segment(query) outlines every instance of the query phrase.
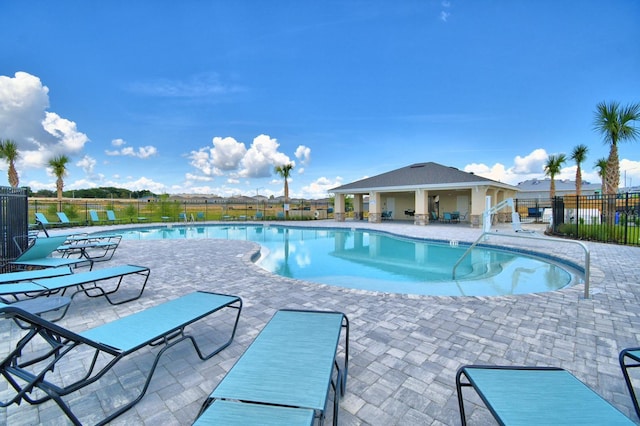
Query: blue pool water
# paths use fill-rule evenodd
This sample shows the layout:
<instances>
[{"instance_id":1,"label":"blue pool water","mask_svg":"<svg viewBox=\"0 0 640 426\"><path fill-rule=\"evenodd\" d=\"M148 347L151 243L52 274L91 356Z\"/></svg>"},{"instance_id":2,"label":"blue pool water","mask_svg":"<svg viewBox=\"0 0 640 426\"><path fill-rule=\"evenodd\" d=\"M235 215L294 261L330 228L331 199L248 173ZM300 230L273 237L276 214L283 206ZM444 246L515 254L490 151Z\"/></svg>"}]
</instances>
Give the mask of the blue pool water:
<instances>
[{"instance_id":1,"label":"blue pool water","mask_svg":"<svg viewBox=\"0 0 640 426\"><path fill-rule=\"evenodd\" d=\"M364 230L286 227L278 226L209 225L205 226L183 226L122 230L123 239L151 240L156 239L186 239L209 238L254 241L263 247L259 265L269 271L286 277L343 287L394 293L430 295L499 295L533 293L555 290L568 286L575 280L574 275L557 264L525 254L479 247L473 249L457 267L455 280L451 279L453 267L465 252L467 246L453 246L435 241L407 239L387 234Z\"/></svg>"}]
</instances>

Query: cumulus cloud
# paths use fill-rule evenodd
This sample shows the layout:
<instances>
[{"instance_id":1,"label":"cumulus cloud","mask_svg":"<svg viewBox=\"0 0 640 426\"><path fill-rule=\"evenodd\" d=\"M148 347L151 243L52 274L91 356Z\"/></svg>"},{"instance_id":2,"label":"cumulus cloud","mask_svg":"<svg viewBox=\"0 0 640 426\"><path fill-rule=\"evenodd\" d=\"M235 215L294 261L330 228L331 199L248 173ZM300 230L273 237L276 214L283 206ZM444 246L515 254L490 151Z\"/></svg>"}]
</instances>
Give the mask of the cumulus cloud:
<instances>
[{"instance_id":1,"label":"cumulus cloud","mask_svg":"<svg viewBox=\"0 0 640 426\"><path fill-rule=\"evenodd\" d=\"M156 147L149 145L141 147L136 148L128 146L124 146L128 143L122 139L116 139L112 140L112 146L113 146L121 149L109 150L105 150L105 153L109 156L128 156L142 159L146 159L157 155L158 151Z\"/></svg>"},{"instance_id":2,"label":"cumulus cloud","mask_svg":"<svg viewBox=\"0 0 640 426\"><path fill-rule=\"evenodd\" d=\"M518 174L524 174L539 173L544 170L544 165L548 158L548 153L543 149L536 149L528 155L524 157L519 156L519 155L515 157L514 162L513 173Z\"/></svg>"},{"instance_id":3,"label":"cumulus cloud","mask_svg":"<svg viewBox=\"0 0 640 426\"><path fill-rule=\"evenodd\" d=\"M507 167L500 163L489 165L482 163L473 163L464 167L464 171L476 174L480 176L513 185L517 185L518 183L529 179L544 177L544 165L548 157L546 150L542 149L536 149L526 156L515 156L513 167ZM562 176L565 176L567 172L563 170ZM564 178L559 176L557 178Z\"/></svg>"},{"instance_id":4,"label":"cumulus cloud","mask_svg":"<svg viewBox=\"0 0 640 426\"><path fill-rule=\"evenodd\" d=\"M298 173L302 174L306 166L310 163L311 157L311 149L301 144L296 150L294 155L299 161L301 166L298 170Z\"/></svg>"},{"instance_id":5,"label":"cumulus cloud","mask_svg":"<svg viewBox=\"0 0 640 426\"><path fill-rule=\"evenodd\" d=\"M81 151L89 140L86 134L78 131L76 123L48 110L50 105L49 100L49 89L43 85L39 78L25 72L16 72L14 77L0 76L0 127L4 137L15 141L21 154L18 163L19 167L34 168L41 168L54 155L72 155Z\"/></svg>"},{"instance_id":6,"label":"cumulus cloud","mask_svg":"<svg viewBox=\"0 0 640 426\"><path fill-rule=\"evenodd\" d=\"M266 177L270 176L273 172L274 167L287 164L296 164L286 155L278 151L280 145L275 138L263 134L256 137L253 141L242 161L242 169L239 176L253 178Z\"/></svg>"},{"instance_id":7,"label":"cumulus cloud","mask_svg":"<svg viewBox=\"0 0 640 426\"><path fill-rule=\"evenodd\" d=\"M263 134L256 137L249 148L242 142L238 141L231 137L214 137L212 141L212 147L205 147L189 153L190 164L206 176L221 176L227 174L229 179L248 178L259 178L272 176L274 166L291 163L296 164L287 155L279 151L279 144L277 140Z\"/></svg>"},{"instance_id":8,"label":"cumulus cloud","mask_svg":"<svg viewBox=\"0 0 640 426\"><path fill-rule=\"evenodd\" d=\"M312 198L316 199L328 197L330 189L343 185L343 177L337 177L332 180L328 178L324 177L320 177L308 185L302 187L301 192L298 196L308 198Z\"/></svg>"},{"instance_id":9,"label":"cumulus cloud","mask_svg":"<svg viewBox=\"0 0 640 426\"><path fill-rule=\"evenodd\" d=\"M88 155L85 155L82 159L77 162L76 161L76 166L80 167L87 175L92 175L97 161L93 158Z\"/></svg>"}]
</instances>

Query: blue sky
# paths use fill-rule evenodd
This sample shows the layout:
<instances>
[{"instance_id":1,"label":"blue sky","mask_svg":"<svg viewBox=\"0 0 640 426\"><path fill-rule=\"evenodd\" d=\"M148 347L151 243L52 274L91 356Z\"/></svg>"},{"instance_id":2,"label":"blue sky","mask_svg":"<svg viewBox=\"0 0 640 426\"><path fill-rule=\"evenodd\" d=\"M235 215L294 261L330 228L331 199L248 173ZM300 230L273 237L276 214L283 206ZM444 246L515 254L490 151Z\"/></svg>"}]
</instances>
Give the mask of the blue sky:
<instances>
[{"instance_id":1,"label":"blue sky","mask_svg":"<svg viewBox=\"0 0 640 426\"><path fill-rule=\"evenodd\" d=\"M544 178L543 165L549 154L567 153L580 143L590 147L583 167L585 180L599 182L593 163L608 154L608 147L593 129L594 108L600 101L640 102L640 2L634 0L570 1L463 1L457 0L347 1L102 1L1 1L0 7L0 138L15 139L22 154L17 165L21 186L55 189L55 179L46 169L47 160L57 153L71 157L65 189L112 186L163 193L201 193L221 195L282 195L284 182L272 172L276 164L295 162L289 185L291 197L322 198L335 186L418 162L432 161L512 184L533 178ZM640 185L640 141L619 144L622 184ZM558 178L574 179L576 165L569 161ZM0 184L6 184L6 164L0 163Z\"/></svg>"}]
</instances>

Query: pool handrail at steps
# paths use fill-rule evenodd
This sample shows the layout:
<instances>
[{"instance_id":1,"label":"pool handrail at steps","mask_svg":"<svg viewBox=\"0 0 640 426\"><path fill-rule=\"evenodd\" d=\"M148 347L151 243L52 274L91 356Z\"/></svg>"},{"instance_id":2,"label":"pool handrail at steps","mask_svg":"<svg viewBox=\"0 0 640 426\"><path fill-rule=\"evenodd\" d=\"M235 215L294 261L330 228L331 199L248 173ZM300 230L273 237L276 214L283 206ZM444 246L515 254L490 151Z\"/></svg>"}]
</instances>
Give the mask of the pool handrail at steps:
<instances>
[{"instance_id":1,"label":"pool handrail at steps","mask_svg":"<svg viewBox=\"0 0 640 426\"><path fill-rule=\"evenodd\" d=\"M542 240L565 243L575 244L579 246L583 249L585 254L584 279L584 298L589 300L590 294L589 284L590 280L590 252L587 246L583 242L572 240L546 238L535 234L514 234L516 235L501 233L498 235L491 232L482 232L480 236L471 244L457 262L454 264L452 272L452 279L456 280L456 269L462 261L470 252L474 248L478 245L481 240L485 240L490 236L509 237L514 238L525 239Z\"/></svg>"}]
</instances>

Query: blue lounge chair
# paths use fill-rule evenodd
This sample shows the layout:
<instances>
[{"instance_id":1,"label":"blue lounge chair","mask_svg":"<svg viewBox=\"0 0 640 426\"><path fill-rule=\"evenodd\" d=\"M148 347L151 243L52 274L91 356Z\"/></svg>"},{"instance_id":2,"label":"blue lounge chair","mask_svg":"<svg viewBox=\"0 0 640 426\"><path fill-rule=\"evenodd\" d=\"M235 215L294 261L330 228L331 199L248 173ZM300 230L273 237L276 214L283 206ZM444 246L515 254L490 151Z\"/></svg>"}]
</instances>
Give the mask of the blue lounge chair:
<instances>
[{"instance_id":1,"label":"blue lounge chair","mask_svg":"<svg viewBox=\"0 0 640 426\"><path fill-rule=\"evenodd\" d=\"M26 249L20 256L13 261L9 262L12 266L24 269L31 267L47 268L51 267L72 266L80 266L84 264L89 264L91 270L94 262L90 259L75 259L51 257L54 252L67 241L67 236L55 236L47 238L36 238L31 246Z\"/></svg>"},{"instance_id":2,"label":"blue lounge chair","mask_svg":"<svg viewBox=\"0 0 640 426\"><path fill-rule=\"evenodd\" d=\"M123 235L115 234L93 235L85 234L79 235L69 236L63 245L58 247L58 251L66 258L76 256L94 261L105 261L110 260L118 247Z\"/></svg>"},{"instance_id":3,"label":"blue lounge chair","mask_svg":"<svg viewBox=\"0 0 640 426\"><path fill-rule=\"evenodd\" d=\"M619 355L619 361L626 384L637 416L640 417L640 408L637 396L628 370L631 368L635 368L640 367L640 347L634 347L632 348L627 348L622 350Z\"/></svg>"},{"instance_id":4,"label":"blue lounge chair","mask_svg":"<svg viewBox=\"0 0 640 426\"><path fill-rule=\"evenodd\" d=\"M585 425L630 425L635 424L612 405L566 370L553 367L517 367L495 366L461 366L455 378L462 426L466 425L466 419L462 391L462 387L473 387L499 424L546 425L576 424Z\"/></svg>"},{"instance_id":5,"label":"blue lounge chair","mask_svg":"<svg viewBox=\"0 0 640 426\"><path fill-rule=\"evenodd\" d=\"M106 210L107 218L108 222L113 224L122 222L121 220L117 218L113 210Z\"/></svg>"},{"instance_id":6,"label":"blue lounge chair","mask_svg":"<svg viewBox=\"0 0 640 426\"><path fill-rule=\"evenodd\" d=\"M65 296L45 297L37 297L32 299L20 300L16 295L21 294L41 295L43 291L41 287L29 282L35 279L54 277L71 274L72 270L68 267L60 267L27 271L13 272L0 274L0 303L11 304L35 315L40 315L47 312L63 310L60 315L50 321L56 321L60 319L65 315L71 299Z\"/></svg>"},{"instance_id":7,"label":"blue lounge chair","mask_svg":"<svg viewBox=\"0 0 640 426\"><path fill-rule=\"evenodd\" d=\"M138 299L142 294L146 286L150 273L150 269L146 267L133 265L122 265L56 277L32 279L31 283L40 286L44 292L49 293L60 291L64 294L68 289L75 288L76 290L71 297L75 297L75 294L83 292L87 297L100 297L104 296L110 304L117 305ZM132 295L124 299L115 300L110 296L117 292L123 284L124 278L131 276L139 277L136 280L140 289ZM110 286L110 290L105 288L106 283L101 283L104 281L115 281L115 285Z\"/></svg>"},{"instance_id":8,"label":"blue lounge chair","mask_svg":"<svg viewBox=\"0 0 640 426\"><path fill-rule=\"evenodd\" d=\"M205 221L205 216L204 212L197 212L196 219L198 221Z\"/></svg>"},{"instance_id":9,"label":"blue lounge chair","mask_svg":"<svg viewBox=\"0 0 640 426\"><path fill-rule=\"evenodd\" d=\"M0 290L2 289L1 285L22 282L42 278L48 278L72 274L72 270L67 266L65 267L53 268L32 270L15 272L4 273L0 274Z\"/></svg>"},{"instance_id":10,"label":"blue lounge chair","mask_svg":"<svg viewBox=\"0 0 640 426\"><path fill-rule=\"evenodd\" d=\"M179 213L178 220L179 221L187 222L187 217L186 213L182 212L183 213Z\"/></svg>"},{"instance_id":11,"label":"blue lounge chair","mask_svg":"<svg viewBox=\"0 0 640 426\"><path fill-rule=\"evenodd\" d=\"M35 213L36 221L36 226L39 225L44 232L47 237L49 236L47 229L47 227L61 226L64 225L60 222L50 222L43 213Z\"/></svg>"},{"instance_id":12,"label":"blue lounge chair","mask_svg":"<svg viewBox=\"0 0 640 426\"><path fill-rule=\"evenodd\" d=\"M98 212L95 210L89 210L90 220L92 223L93 224L100 224L104 222L104 221L100 219Z\"/></svg>"},{"instance_id":13,"label":"blue lounge chair","mask_svg":"<svg viewBox=\"0 0 640 426\"><path fill-rule=\"evenodd\" d=\"M150 364L143 386L138 389L136 397L118 406L104 419L97 423L101 425L108 423L134 406L145 394L160 358L170 348L183 341L190 341L201 360L209 359L231 344L234 337L242 307L242 301L239 297L205 292L195 292L187 295L79 333L63 328L11 305L0 304L0 316L16 320L28 325L32 331L20 339L14 348L0 364L0 376L3 380L0 407L25 403L34 405L53 400L70 420L78 426L82 423L64 398L99 380L116 365L140 349L146 347L154 348L161 347ZM231 316L232 320L225 328L223 338L229 335L228 339L210 351L204 352L196 341L196 335L206 336L205 323L186 331L187 326L223 309L237 314Z\"/></svg>"},{"instance_id":14,"label":"blue lounge chair","mask_svg":"<svg viewBox=\"0 0 640 426\"><path fill-rule=\"evenodd\" d=\"M349 324L346 316L338 312L328 312L281 310L276 313L250 346L213 391L203 405L196 424L244 424L243 412L256 410L264 415L284 415L276 407L290 407L295 412L288 412L292 417L304 419L296 424L304 424L309 412L312 411L321 424L325 420L329 389L334 389L333 423L337 425L339 401L346 389L349 343ZM344 354L339 358L338 348L342 334L344 334ZM221 406L220 401L227 402Z\"/></svg>"},{"instance_id":15,"label":"blue lounge chair","mask_svg":"<svg viewBox=\"0 0 640 426\"><path fill-rule=\"evenodd\" d=\"M70 221L68 217L65 212L57 212L57 215L61 223L66 226L76 226L80 223L75 221Z\"/></svg>"}]
</instances>

